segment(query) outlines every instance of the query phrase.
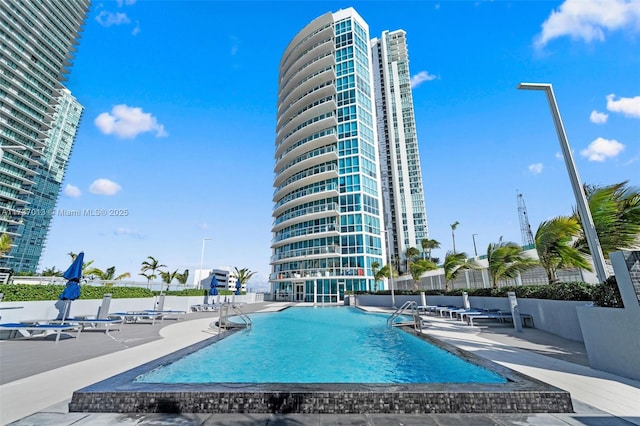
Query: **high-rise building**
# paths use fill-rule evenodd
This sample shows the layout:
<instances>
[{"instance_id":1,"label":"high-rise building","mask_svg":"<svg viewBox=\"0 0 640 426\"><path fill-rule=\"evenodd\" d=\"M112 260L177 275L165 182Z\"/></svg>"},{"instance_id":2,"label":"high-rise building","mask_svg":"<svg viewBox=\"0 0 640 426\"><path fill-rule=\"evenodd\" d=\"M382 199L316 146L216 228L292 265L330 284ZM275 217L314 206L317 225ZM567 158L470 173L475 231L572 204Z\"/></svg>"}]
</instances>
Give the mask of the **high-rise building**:
<instances>
[{"instance_id":1,"label":"high-rise building","mask_svg":"<svg viewBox=\"0 0 640 426\"><path fill-rule=\"evenodd\" d=\"M2 153L0 164L0 233L7 233L13 240L12 250L0 260L0 266L12 266L15 271L32 271L36 269L66 165L82 108L61 85L71 65L82 26L91 0L55 1L12 0L0 2L0 38L2 42L0 53L0 146Z\"/></svg>"},{"instance_id":2,"label":"high-rise building","mask_svg":"<svg viewBox=\"0 0 640 426\"><path fill-rule=\"evenodd\" d=\"M368 26L352 7L335 13L328 13L314 20L295 36L285 50L280 63L276 136L272 252L270 281L275 298L298 301L333 302L342 299L345 291L372 290L382 283L374 283L372 264L385 265L386 253L383 237L382 206L375 114L373 79Z\"/></svg>"},{"instance_id":3,"label":"high-rise building","mask_svg":"<svg viewBox=\"0 0 640 426\"><path fill-rule=\"evenodd\" d=\"M406 272L406 250L410 247L421 249L421 240L428 238L428 230L422 177L410 78L408 53L405 30L384 31L379 39L370 40L375 71L374 76L378 141L380 152L382 190L384 201L384 222L389 234L392 256L399 260L398 269Z\"/></svg>"},{"instance_id":4,"label":"high-rise building","mask_svg":"<svg viewBox=\"0 0 640 426\"><path fill-rule=\"evenodd\" d=\"M67 89L61 89L59 103L54 106L53 119L37 169L37 173L33 179L34 183L31 188L33 195L30 200L32 208L25 210L20 224L17 228L17 234L20 235L18 244L13 247L6 261L6 267L10 268L15 271L35 271L45 244L47 235L52 219L55 214L55 208L81 116L83 108Z\"/></svg>"}]
</instances>

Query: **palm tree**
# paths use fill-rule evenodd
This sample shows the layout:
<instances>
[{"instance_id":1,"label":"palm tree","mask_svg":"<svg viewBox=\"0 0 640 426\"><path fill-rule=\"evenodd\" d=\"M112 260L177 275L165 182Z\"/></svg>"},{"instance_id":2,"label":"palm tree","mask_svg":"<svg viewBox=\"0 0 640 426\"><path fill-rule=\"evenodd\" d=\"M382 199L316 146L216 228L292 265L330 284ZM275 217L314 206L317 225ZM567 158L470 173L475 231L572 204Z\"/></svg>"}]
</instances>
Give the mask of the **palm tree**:
<instances>
[{"instance_id":1,"label":"palm tree","mask_svg":"<svg viewBox=\"0 0 640 426\"><path fill-rule=\"evenodd\" d=\"M489 244L487 251L487 258L489 265L489 272L491 275L494 289L497 288L497 284L500 279L507 278L514 279L522 272L540 263L536 260L526 257L521 247L513 242L502 242L502 236L497 244Z\"/></svg>"},{"instance_id":2,"label":"palm tree","mask_svg":"<svg viewBox=\"0 0 640 426\"><path fill-rule=\"evenodd\" d=\"M146 260L141 263L141 272L143 272L138 275L144 276L149 282L153 279L157 278L156 272L161 268L166 268L167 266L163 264L159 264L158 260L151 256L148 256Z\"/></svg>"},{"instance_id":3,"label":"palm tree","mask_svg":"<svg viewBox=\"0 0 640 426\"><path fill-rule=\"evenodd\" d=\"M450 251L448 251L445 256L444 264L443 264L445 279L445 291L450 291L450 283L455 280L461 271L467 269L475 269L479 266L472 260L468 260L468 256L465 252L457 253Z\"/></svg>"},{"instance_id":4,"label":"palm tree","mask_svg":"<svg viewBox=\"0 0 640 426\"><path fill-rule=\"evenodd\" d=\"M428 260L432 260L432 255L431 257L432 249L436 249L440 248L440 244L437 240L433 239L424 239L422 240L421 241L421 245L423 250L423 254L425 253L427 254L427 258Z\"/></svg>"},{"instance_id":5,"label":"palm tree","mask_svg":"<svg viewBox=\"0 0 640 426\"><path fill-rule=\"evenodd\" d=\"M234 267L235 271L235 275L237 279L241 286L246 284L248 281L256 272L251 271L247 268L238 269L237 267Z\"/></svg>"},{"instance_id":6,"label":"palm tree","mask_svg":"<svg viewBox=\"0 0 640 426\"><path fill-rule=\"evenodd\" d=\"M455 231L460 222L456 221L454 223L450 225L452 232L453 249L453 253L456 253L455 238Z\"/></svg>"},{"instance_id":7,"label":"palm tree","mask_svg":"<svg viewBox=\"0 0 640 426\"><path fill-rule=\"evenodd\" d=\"M374 290L376 293L378 290L378 282L383 280L385 278L389 278L389 266L388 264L382 267L381 268L379 262L373 262L371 266L374 277L374 283L375 281ZM399 276L396 271L393 276Z\"/></svg>"},{"instance_id":8,"label":"palm tree","mask_svg":"<svg viewBox=\"0 0 640 426\"><path fill-rule=\"evenodd\" d=\"M12 243L12 239L11 238L8 234L4 233L0 236L0 257L3 257L5 253L11 250Z\"/></svg>"},{"instance_id":9,"label":"palm tree","mask_svg":"<svg viewBox=\"0 0 640 426\"><path fill-rule=\"evenodd\" d=\"M420 256L420 252L417 248L413 247L408 247L405 252L406 262L406 268L408 272L410 263Z\"/></svg>"},{"instance_id":10,"label":"palm tree","mask_svg":"<svg viewBox=\"0 0 640 426\"><path fill-rule=\"evenodd\" d=\"M372 272L374 277L374 292L377 292L378 282L379 281L381 277L378 275L381 269L380 268L380 263L376 261L373 261L371 265Z\"/></svg>"},{"instance_id":11,"label":"palm tree","mask_svg":"<svg viewBox=\"0 0 640 426\"><path fill-rule=\"evenodd\" d=\"M83 262L82 269L82 274L83 276L88 275L92 275L86 271L89 271L91 266L94 262L94 260L88 260L90 261ZM76 259L77 255L77 254L73 252L68 252L70 253L66 253L71 257L72 262Z\"/></svg>"},{"instance_id":12,"label":"palm tree","mask_svg":"<svg viewBox=\"0 0 640 426\"><path fill-rule=\"evenodd\" d=\"M115 280L113 281L121 280L125 278L130 278L131 274L127 272L116 276L115 273L116 267L112 266L103 271L103 270L94 267L85 271L83 271L83 275L93 275L100 280L107 281Z\"/></svg>"},{"instance_id":13,"label":"palm tree","mask_svg":"<svg viewBox=\"0 0 640 426\"><path fill-rule=\"evenodd\" d=\"M185 286L189 276L189 270L187 269L185 269L183 273L180 273L176 274L175 278L178 282L178 283Z\"/></svg>"},{"instance_id":14,"label":"palm tree","mask_svg":"<svg viewBox=\"0 0 640 426\"><path fill-rule=\"evenodd\" d=\"M56 277L62 276L63 273L64 272L59 270L55 267L51 267L43 270L41 274L43 276L58 276Z\"/></svg>"},{"instance_id":15,"label":"palm tree","mask_svg":"<svg viewBox=\"0 0 640 426\"><path fill-rule=\"evenodd\" d=\"M592 186L584 186L594 224L603 253L607 256L613 251L624 249L636 249L640 247L640 188L627 186L628 180L620 183L602 187ZM576 242L575 246L582 251L588 253L589 249L583 234ZM578 218L577 214L574 210L574 217Z\"/></svg>"},{"instance_id":16,"label":"palm tree","mask_svg":"<svg viewBox=\"0 0 640 426\"><path fill-rule=\"evenodd\" d=\"M575 237L579 236L581 231L580 225L576 217L559 216L548 221L542 222L537 229L535 237L535 245L541 266L546 270L549 283L558 282L557 273L559 269L575 267L591 271L591 266L588 260L571 244Z\"/></svg>"},{"instance_id":17,"label":"palm tree","mask_svg":"<svg viewBox=\"0 0 640 426\"><path fill-rule=\"evenodd\" d=\"M421 277L424 272L437 269L437 265L429 260L422 259L418 259L410 263L408 268L414 282L414 290L418 290L418 283Z\"/></svg>"},{"instance_id":18,"label":"palm tree","mask_svg":"<svg viewBox=\"0 0 640 426\"><path fill-rule=\"evenodd\" d=\"M171 282L175 279L178 272L177 270L173 271L174 272L164 271L160 270L159 272L163 282L167 284L167 291L169 291L170 286Z\"/></svg>"}]
</instances>

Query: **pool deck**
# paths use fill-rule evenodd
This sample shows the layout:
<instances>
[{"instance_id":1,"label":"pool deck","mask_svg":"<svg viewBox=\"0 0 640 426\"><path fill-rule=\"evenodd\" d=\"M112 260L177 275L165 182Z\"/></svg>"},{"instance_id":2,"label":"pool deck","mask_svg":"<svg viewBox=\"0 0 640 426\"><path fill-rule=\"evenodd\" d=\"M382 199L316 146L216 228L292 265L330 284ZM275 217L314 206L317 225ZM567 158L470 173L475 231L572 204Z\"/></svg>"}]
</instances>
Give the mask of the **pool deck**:
<instances>
[{"instance_id":1,"label":"pool deck","mask_svg":"<svg viewBox=\"0 0 640 426\"><path fill-rule=\"evenodd\" d=\"M539 330L524 329L520 334L505 326L483 325L475 328L445 318L429 317L425 333L500 364L570 392L576 414L423 414L419 415L353 414L349 415L309 414L129 414L107 413L68 413L68 404L74 391L208 338L215 332L209 325L218 317L216 312L189 313L185 320L166 321L162 324L129 324L110 336L102 332L83 332L78 339L64 339L57 344L47 339L0 341L0 424L35 425L179 424L184 425L250 425L259 424L324 425L335 424L382 425L529 424L552 425L640 425L640 382L589 368L583 345ZM263 302L242 306L245 312L268 312L282 309L291 303ZM374 311L386 311L381 309L365 308Z\"/></svg>"}]
</instances>

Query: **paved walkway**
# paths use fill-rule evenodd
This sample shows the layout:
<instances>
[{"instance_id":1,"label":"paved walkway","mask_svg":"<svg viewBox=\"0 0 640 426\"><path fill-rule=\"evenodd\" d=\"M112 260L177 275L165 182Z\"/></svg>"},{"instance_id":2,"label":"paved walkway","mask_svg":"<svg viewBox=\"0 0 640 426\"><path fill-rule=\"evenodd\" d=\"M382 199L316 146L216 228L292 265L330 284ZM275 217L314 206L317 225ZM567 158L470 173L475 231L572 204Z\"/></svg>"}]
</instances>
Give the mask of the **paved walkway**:
<instances>
[{"instance_id":1,"label":"paved walkway","mask_svg":"<svg viewBox=\"0 0 640 426\"><path fill-rule=\"evenodd\" d=\"M9 380L0 379L0 424L31 425L109 425L113 424L132 425L170 424L183 425L351 425L455 425L459 424L498 425L528 424L551 425L640 425L640 383L589 368L579 345L544 332L527 329L517 335L507 329L472 327L437 317L430 318L426 332L449 343L571 392L576 414L511 414L349 415L191 414L128 414L106 413L68 413L67 405L74 391L209 337L213 331L209 327L216 317L215 313L188 314L186 321L167 321L161 326L138 324L123 327L122 331L112 333L113 338L101 333L83 333L79 340L71 339L59 342L16 341L0 342L0 359L4 377L10 360L18 378ZM278 310L289 304L265 302L246 306L246 312ZM82 341L93 349L87 351L80 349ZM65 362L65 352L69 357Z\"/></svg>"}]
</instances>

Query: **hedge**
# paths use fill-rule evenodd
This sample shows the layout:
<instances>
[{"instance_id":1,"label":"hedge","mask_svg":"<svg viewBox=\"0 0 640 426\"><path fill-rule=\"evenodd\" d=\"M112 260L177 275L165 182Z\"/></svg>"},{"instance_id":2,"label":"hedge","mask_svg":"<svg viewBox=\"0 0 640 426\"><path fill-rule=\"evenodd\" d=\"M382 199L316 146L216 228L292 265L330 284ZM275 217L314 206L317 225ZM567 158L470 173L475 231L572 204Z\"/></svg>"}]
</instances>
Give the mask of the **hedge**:
<instances>
[{"instance_id":1,"label":"hedge","mask_svg":"<svg viewBox=\"0 0 640 426\"><path fill-rule=\"evenodd\" d=\"M530 298L554 300L592 301L599 306L622 307L618 288L614 277L610 277L607 283L594 285L583 282L563 282L546 285L507 286L496 288L456 289L446 292L442 290L424 290L425 295L461 296L463 292L467 292L469 296L490 297L506 297L508 292L514 291L518 298ZM404 290L395 290L394 295L419 295L422 291ZM390 295L390 289L374 293L382 295ZM370 294L366 292L355 292L359 294Z\"/></svg>"},{"instance_id":2,"label":"hedge","mask_svg":"<svg viewBox=\"0 0 640 426\"><path fill-rule=\"evenodd\" d=\"M62 292L65 286L52 284L44 285L14 284L0 284L0 293L4 293L3 301L8 302L36 301L57 300ZM161 291L153 291L146 288L103 285L99 286L82 285L80 299L102 299L105 293L110 293L113 299L134 298L147 298L159 295ZM185 289L183 290L175 290L164 292L165 295L176 296L203 296L208 293L208 290L198 289ZM219 290L220 296L229 296L235 293L230 290Z\"/></svg>"}]
</instances>

